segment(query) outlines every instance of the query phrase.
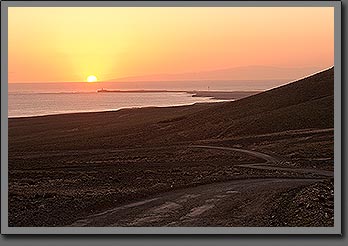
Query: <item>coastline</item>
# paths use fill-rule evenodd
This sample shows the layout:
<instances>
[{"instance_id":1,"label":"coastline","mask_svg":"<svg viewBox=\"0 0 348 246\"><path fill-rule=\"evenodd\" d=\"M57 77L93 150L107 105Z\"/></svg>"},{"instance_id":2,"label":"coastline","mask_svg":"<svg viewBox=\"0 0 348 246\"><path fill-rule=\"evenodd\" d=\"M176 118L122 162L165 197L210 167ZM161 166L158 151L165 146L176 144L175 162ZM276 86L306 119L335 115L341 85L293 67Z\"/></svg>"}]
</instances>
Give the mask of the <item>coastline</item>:
<instances>
[{"instance_id":1,"label":"coastline","mask_svg":"<svg viewBox=\"0 0 348 246\"><path fill-rule=\"evenodd\" d=\"M209 105L228 102L231 100L224 100L226 101L214 102L196 102L189 104L184 104L168 106L150 106L130 107L124 107L112 110L111 109L98 111L93 111L95 110L89 111L69 112L65 112L52 114L32 115L24 116L20 116L8 117L8 120L15 119L21 119L34 118L41 117L62 116L71 116L85 114L93 114L110 113L114 113L123 110L130 110L153 109L163 109L187 107L197 105Z\"/></svg>"},{"instance_id":2,"label":"coastline","mask_svg":"<svg viewBox=\"0 0 348 246\"><path fill-rule=\"evenodd\" d=\"M235 100L242 99L242 98L250 96L263 92L264 91L231 91L233 92L227 91L187 91L187 93L193 94L192 97L210 97L214 99L225 100Z\"/></svg>"},{"instance_id":3,"label":"coastline","mask_svg":"<svg viewBox=\"0 0 348 246\"><path fill-rule=\"evenodd\" d=\"M206 91L200 90L147 90L110 90L102 88L101 90L97 90L98 93L184 93L191 94L193 98L194 97L209 97L213 99L231 99L235 100L239 99L256 94L263 92L264 91L214 91L204 90Z\"/></svg>"},{"instance_id":4,"label":"coastline","mask_svg":"<svg viewBox=\"0 0 348 246\"><path fill-rule=\"evenodd\" d=\"M255 94L260 93L260 91L183 91L161 90L111 90L106 92L100 92L103 93L149 93L186 93L194 97L208 98L207 102L196 102L190 103L176 104L165 106L146 105L142 106L137 106L121 107L114 109L97 110L93 110L69 111L53 113L22 115L24 116L9 116L8 119L15 119L28 118L58 115L74 114L87 113L114 112L125 109L153 108L157 108L176 107L188 106L198 104L213 104L233 101L241 99ZM208 100L220 100L211 102ZM56 94L61 94L60 92Z\"/></svg>"}]
</instances>

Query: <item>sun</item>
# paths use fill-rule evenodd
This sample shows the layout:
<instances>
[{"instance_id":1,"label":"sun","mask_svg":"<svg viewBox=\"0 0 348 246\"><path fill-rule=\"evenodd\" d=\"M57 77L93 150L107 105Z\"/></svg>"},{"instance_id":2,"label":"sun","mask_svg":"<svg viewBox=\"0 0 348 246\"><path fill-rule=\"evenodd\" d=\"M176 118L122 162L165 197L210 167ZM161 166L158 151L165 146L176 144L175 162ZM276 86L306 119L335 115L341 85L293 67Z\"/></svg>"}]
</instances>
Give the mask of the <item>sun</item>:
<instances>
[{"instance_id":1,"label":"sun","mask_svg":"<svg viewBox=\"0 0 348 246\"><path fill-rule=\"evenodd\" d=\"M87 82L92 83L92 82L96 82L97 81L97 77L93 75L91 75L87 77Z\"/></svg>"}]
</instances>

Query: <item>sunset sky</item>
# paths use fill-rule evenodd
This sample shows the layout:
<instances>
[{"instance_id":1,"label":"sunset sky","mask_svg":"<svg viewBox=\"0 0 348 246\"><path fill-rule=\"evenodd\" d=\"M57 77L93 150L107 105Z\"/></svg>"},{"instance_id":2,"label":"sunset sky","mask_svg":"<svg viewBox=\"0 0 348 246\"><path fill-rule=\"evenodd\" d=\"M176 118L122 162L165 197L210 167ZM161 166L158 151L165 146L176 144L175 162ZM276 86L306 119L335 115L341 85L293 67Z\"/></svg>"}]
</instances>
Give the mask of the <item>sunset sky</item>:
<instances>
[{"instance_id":1,"label":"sunset sky","mask_svg":"<svg viewBox=\"0 0 348 246\"><path fill-rule=\"evenodd\" d=\"M125 77L158 74L170 74L194 72L254 65L288 67L314 67L327 68L334 64L334 7L328 7L222 7L110 7L106 8L86 7L53 7L9 7L9 83L30 82L72 82L85 81L89 75L95 75L99 81Z\"/></svg>"}]
</instances>

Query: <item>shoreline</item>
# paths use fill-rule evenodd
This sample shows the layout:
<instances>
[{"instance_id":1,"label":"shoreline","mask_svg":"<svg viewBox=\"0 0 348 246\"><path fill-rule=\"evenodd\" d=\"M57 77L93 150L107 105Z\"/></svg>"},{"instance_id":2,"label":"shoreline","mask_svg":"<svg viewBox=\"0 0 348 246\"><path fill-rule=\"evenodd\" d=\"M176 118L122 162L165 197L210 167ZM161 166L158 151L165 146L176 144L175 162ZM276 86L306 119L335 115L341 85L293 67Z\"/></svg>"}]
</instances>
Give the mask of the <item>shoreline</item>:
<instances>
[{"instance_id":1,"label":"shoreline","mask_svg":"<svg viewBox=\"0 0 348 246\"><path fill-rule=\"evenodd\" d=\"M261 92L261 91L204 91L180 91L158 90L130 90L124 91L120 90L118 91L98 92L101 93L175 93L184 93L191 94L192 97L196 97L209 98L207 102L197 102L186 104L181 104L166 106L151 106L123 107L115 109L110 109L94 111L88 111L90 110L83 111L67 112L47 114L32 115L16 116L8 116L8 119L19 119L39 117L52 116L72 114L95 113L112 112L116 112L123 109L131 109L154 108L166 108L177 107L190 106L198 104L213 104L227 102L235 101ZM217 102L210 102L209 100L221 100Z\"/></svg>"},{"instance_id":2,"label":"shoreline","mask_svg":"<svg viewBox=\"0 0 348 246\"><path fill-rule=\"evenodd\" d=\"M44 94L79 94L110 93L149 93L185 93L193 96L194 97L211 97L215 99L220 99L221 97L231 99L240 99L240 98L260 93L267 90L244 90L246 91L240 90L236 91L212 90L213 91L207 90L113 90L101 89L102 91L99 90L95 91L69 91L47 92L30 92L22 91L24 92L13 91L9 91L7 95L21 95Z\"/></svg>"},{"instance_id":3,"label":"shoreline","mask_svg":"<svg viewBox=\"0 0 348 246\"><path fill-rule=\"evenodd\" d=\"M234 100L223 100L219 102L197 102L190 104L186 104L167 106L149 106L129 107L124 107L116 109L111 110L97 111L88 111L70 112L51 114L38 115L24 116L20 116L8 117L9 121L11 119L25 119L41 117L59 116L72 115L89 114L110 113L118 112L118 111L122 110L151 109L165 109L172 108L185 107L197 105L215 104L219 103L230 102Z\"/></svg>"},{"instance_id":4,"label":"shoreline","mask_svg":"<svg viewBox=\"0 0 348 246\"><path fill-rule=\"evenodd\" d=\"M249 91L221 91L199 90L187 90L189 91L183 90L112 90L104 89L98 90L97 89L97 93L186 93L192 95L192 97L209 97L213 99L234 99L234 100L249 96L263 92L262 90L258 91L259 90Z\"/></svg>"},{"instance_id":5,"label":"shoreline","mask_svg":"<svg viewBox=\"0 0 348 246\"><path fill-rule=\"evenodd\" d=\"M260 93L264 92L262 91L216 91L187 91L187 93L192 94L192 97L211 97L212 99L223 100L227 100L231 99L236 100L244 98L250 96Z\"/></svg>"}]
</instances>

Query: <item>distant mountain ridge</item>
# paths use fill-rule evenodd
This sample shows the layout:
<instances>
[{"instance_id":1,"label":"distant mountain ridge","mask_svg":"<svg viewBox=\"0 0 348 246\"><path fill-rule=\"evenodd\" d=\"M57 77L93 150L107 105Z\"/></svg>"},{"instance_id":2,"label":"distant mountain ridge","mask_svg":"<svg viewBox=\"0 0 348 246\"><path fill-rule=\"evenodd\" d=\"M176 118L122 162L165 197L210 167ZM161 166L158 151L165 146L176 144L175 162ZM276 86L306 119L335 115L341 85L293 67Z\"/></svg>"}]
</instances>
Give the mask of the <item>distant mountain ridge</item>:
<instances>
[{"instance_id":1,"label":"distant mountain ridge","mask_svg":"<svg viewBox=\"0 0 348 246\"><path fill-rule=\"evenodd\" d=\"M134 76L119 78L108 80L110 82L125 81L123 82L136 81L196 81L219 80L227 80L231 81L238 80L288 80L288 81L297 79L302 77L316 72L323 69L319 67L300 67L296 68L286 67L258 66L245 66L243 67L239 67L213 70L196 72L185 73L171 74L159 74L139 76Z\"/></svg>"}]
</instances>

